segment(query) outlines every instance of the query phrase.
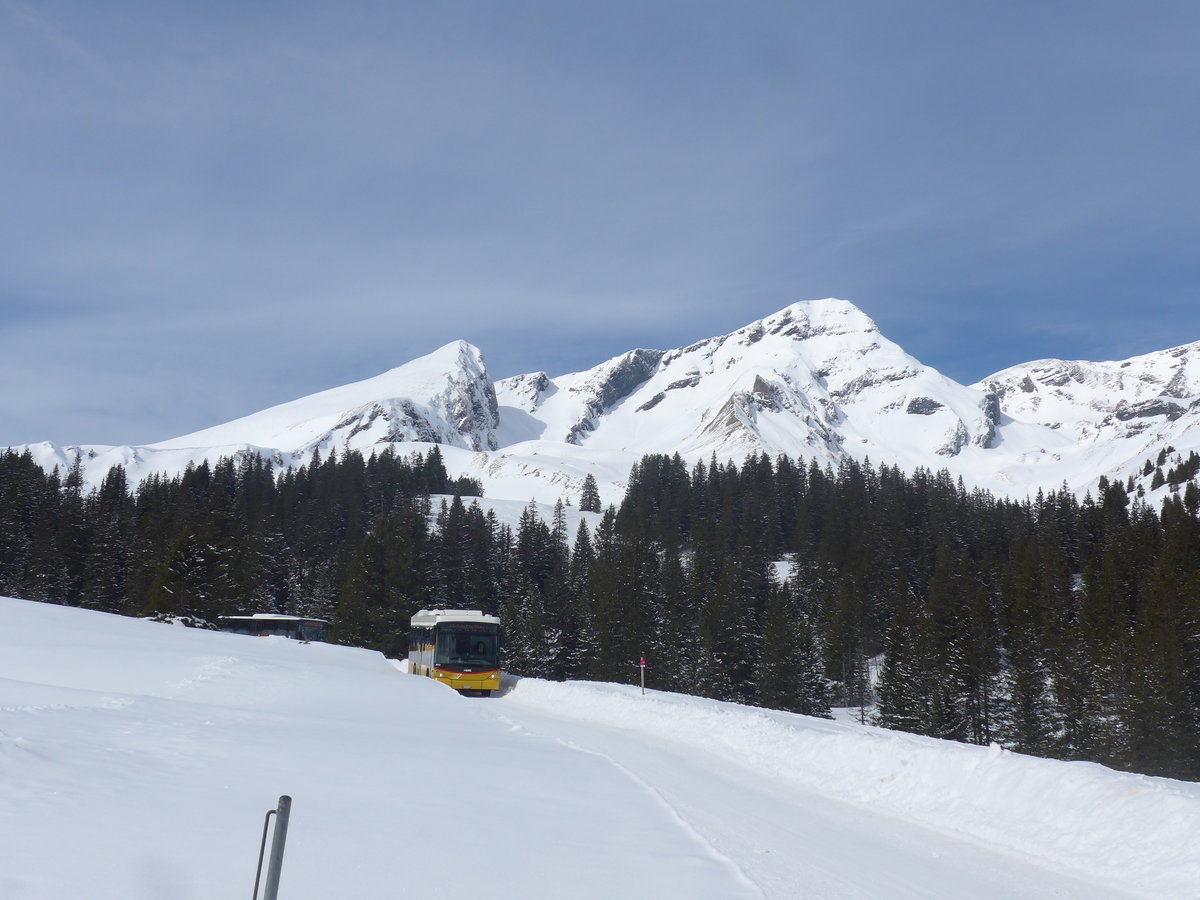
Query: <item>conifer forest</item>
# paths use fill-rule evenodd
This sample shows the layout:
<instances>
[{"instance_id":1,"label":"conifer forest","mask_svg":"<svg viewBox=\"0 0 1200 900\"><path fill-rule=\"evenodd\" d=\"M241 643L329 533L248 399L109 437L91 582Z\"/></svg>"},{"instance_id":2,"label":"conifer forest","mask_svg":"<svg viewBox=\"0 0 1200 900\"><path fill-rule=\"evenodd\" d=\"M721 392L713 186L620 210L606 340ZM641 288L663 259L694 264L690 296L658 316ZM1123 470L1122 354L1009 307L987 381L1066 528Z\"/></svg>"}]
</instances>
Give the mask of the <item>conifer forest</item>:
<instances>
[{"instance_id":1,"label":"conifer forest","mask_svg":"<svg viewBox=\"0 0 1200 900\"><path fill-rule=\"evenodd\" d=\"M1024 500L1000 499L938 473L846 462L834 470L778 456L686 465L679 456L646 456L633 468L622 503L601 510L593 480L573 502L594 512L571 533L562 501L547 522L531 502L514 528L477 502L479 484L448 476L436 446L424 454L331 455L283 472L256 455L192 467L177 477L152 476L135 487L114 467L96 490L85 490L80 467L47 473L26 453L0 453L0 594L133 616L179 617L204 626L221 615L272 612L328 618L334 642L405 655L409 617L421 607L475 608L501 616L505 633L504 669L520 675L637 683L639 656L648 657L650 687L825 717L835 705L883 727L1059 758L1089 760L1142 773L1200 780L1200 495L1197 456L1154 478L1167 500L1153 507L1131 483L1101 481L1081 500L1065 489Z\"/></svg>"}]
</instances>

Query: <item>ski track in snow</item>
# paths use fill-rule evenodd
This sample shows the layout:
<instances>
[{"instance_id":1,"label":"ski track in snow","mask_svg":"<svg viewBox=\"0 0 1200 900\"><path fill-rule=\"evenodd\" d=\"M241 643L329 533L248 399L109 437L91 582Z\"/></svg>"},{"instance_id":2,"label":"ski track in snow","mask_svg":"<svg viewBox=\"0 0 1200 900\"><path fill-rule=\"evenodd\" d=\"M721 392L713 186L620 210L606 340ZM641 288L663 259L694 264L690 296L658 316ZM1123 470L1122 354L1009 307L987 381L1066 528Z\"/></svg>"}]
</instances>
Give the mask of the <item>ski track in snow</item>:
<instances>
[{"instance_id":1,"label":"ski track in snow","mask_svg":"<svg viewBox=\"0 0 1200 900\"><path fill-rule=\"evenodd\" d=\"M554 742L576 752L599 758L618 771L660 806L685 834L699 845L707 855L729 869L737 880L741 882L758 897L766 897L764 891L734 860L722 853L695 827L652 785L610 755L581 745L575 741L562 738L553 738ZM513 729L529 734L529 730L523 725L501 714L500 720L510 724Z\"/></svg>"}]
</instances>

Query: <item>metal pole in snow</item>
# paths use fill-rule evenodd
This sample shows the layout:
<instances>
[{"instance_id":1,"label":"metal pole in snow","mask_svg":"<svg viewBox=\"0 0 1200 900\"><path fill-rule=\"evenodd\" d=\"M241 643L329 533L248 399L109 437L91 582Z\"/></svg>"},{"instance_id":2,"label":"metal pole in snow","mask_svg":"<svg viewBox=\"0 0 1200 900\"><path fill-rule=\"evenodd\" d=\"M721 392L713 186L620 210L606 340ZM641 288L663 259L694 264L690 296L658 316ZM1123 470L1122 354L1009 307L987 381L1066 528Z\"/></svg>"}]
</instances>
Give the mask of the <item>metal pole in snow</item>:
<instances>
[{"instance_id":1,"label":"metal pole in snow","mask_svg":"<svg viewBox=\"0 0 1200 900\"><path fill-rule=\"evenodd\" d=\"M279 802L266 881L264 891L264 900L277 900L278 890L285 844L290 814L291 796L284 795L279 797Z\"/></svg>"},{"instance_id":2,"label":"metal pole in snow","mask_svg":"<svg viewBox=\"0 0 1200 900\"><path fill-rule=\"evenodd\" d=\"M644 656L641 656L639 661L641 692L643 696L645 693L645 680L646 660Z\"/></svg>"}]
</instances>

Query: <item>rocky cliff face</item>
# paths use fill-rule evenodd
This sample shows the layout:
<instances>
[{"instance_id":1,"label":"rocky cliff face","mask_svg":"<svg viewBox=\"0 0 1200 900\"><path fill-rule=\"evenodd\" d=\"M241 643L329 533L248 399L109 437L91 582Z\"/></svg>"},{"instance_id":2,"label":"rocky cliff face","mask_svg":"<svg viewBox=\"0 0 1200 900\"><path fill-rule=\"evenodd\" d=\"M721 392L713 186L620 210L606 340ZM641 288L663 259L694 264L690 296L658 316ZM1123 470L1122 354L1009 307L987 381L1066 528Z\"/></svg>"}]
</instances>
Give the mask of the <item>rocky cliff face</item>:
<instances>
[{"instance_id":1,"label":"rocky cliff face","mask_svg":"<svg viewBox=\"0 0 1200 900\"><path fill-rule=\"evenodd\" d=\"M325 451L367 450L378 444L405 442L434 443L477 451L497 449L496 429L500 422L495 392L478 349L464 342L458 342L379 377L388 381L389 396L363 403L341 412L331 423L324 413L286 426L292 434L310 433L308 440L296 447L279 448L304 456L317 447ZM344 403L372 393L374 379L344 388ZM308 415L301 400L293 410L299 418Z\"/></svg>"}]
</instances>

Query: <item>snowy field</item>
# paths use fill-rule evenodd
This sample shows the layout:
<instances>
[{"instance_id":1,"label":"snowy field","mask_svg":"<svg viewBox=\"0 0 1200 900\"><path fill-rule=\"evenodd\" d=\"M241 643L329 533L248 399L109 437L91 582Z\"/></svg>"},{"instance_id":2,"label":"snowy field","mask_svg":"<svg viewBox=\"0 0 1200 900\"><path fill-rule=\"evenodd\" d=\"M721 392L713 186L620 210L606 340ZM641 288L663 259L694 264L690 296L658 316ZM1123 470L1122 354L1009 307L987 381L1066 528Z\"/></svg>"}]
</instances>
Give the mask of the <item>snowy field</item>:
<instances>
[{"instance_id":1,"label":"snowy field","mask_svg":"<svg viewBox=\"0 0 1200 900\"><path fill-rule=\"evenodd\" d=\"M1055 762L862 727L611 685L513 680L499 699L466 699L426 679L408 676L376 652L206 632L0 597L0 896L8 900L204 900L250 897L264 814L283 793L294 797L280 896L289 900L380 897L561 898L1075 898L1200 896L1200 785L1112 772L1092 764Z\"/></svg>"}]
</instances>

